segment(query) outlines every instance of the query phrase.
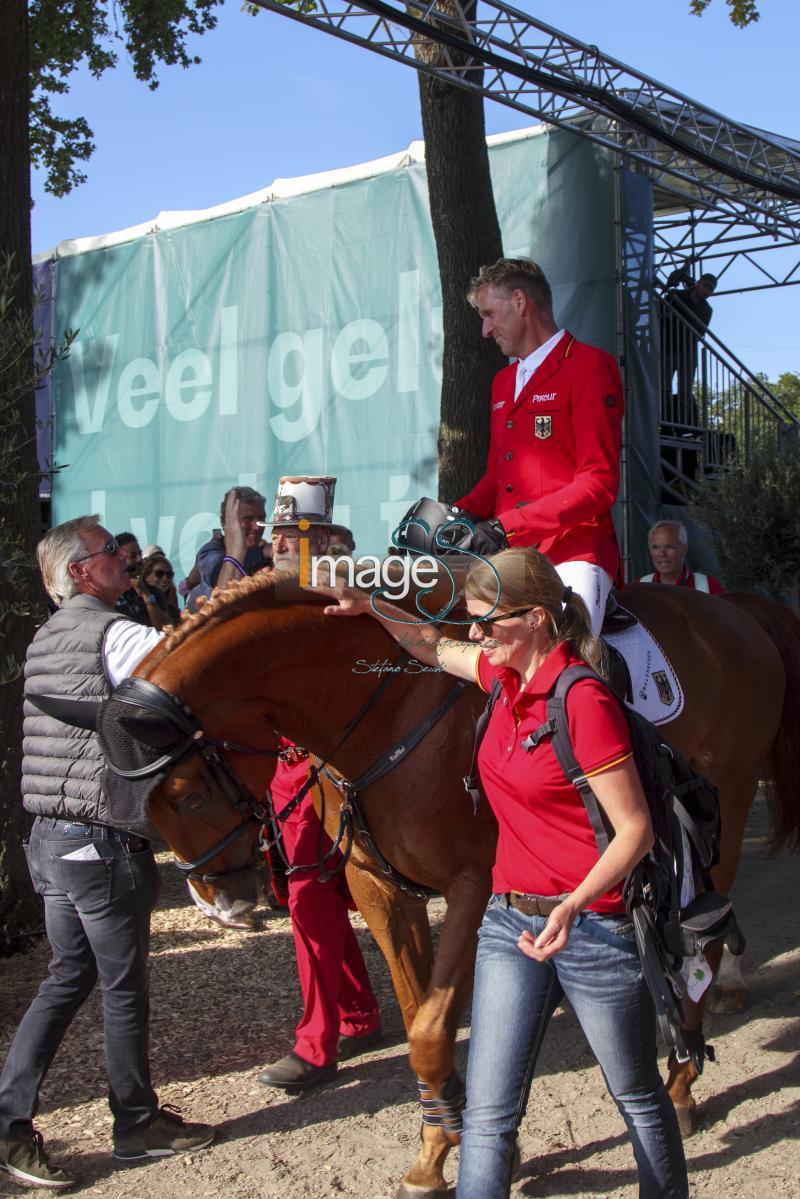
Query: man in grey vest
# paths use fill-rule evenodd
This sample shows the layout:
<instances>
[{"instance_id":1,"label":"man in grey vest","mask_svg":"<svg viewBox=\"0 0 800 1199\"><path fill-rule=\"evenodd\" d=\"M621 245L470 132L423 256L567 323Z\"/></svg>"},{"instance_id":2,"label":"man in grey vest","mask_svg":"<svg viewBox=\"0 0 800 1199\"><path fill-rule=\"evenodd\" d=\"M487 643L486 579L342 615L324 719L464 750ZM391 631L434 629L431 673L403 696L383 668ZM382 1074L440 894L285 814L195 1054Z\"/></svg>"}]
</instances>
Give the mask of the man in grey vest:
<instances>
[{"instance_id":1,"label":"man in grey vest","mask_svg":"<svg viewBox=\"0 0 800 1199\"><path fill-rule=\"evenodd\" d=\"M99 979L102 997L110 1108L114 1117L114 1163L121 1165L206 1147L215 1134L209 1125L187 1123L174 1111L160 1107L151 1082L148 1052L150 916L160 894L158 872L148 840L112 826L100 779L104 764L96 735L44 715L30 701L32 696L52 694L78 699L104 698L159 641L161 634L118 615L113 605L129 584L125 553L94 515L64 523L46 533L37 550L44 585L58 608L36 634L26 656L22 793L24 807L36 817L25 849L33 884L44 900L46 929L53 954L48 974L19 1026L0 1078L0 1167L20 1181L56 1189L72 1186L74 1179L48 1161L40 1134L33 1129L40 1087L71 1021Z\"/></svg>"}]
</instances>

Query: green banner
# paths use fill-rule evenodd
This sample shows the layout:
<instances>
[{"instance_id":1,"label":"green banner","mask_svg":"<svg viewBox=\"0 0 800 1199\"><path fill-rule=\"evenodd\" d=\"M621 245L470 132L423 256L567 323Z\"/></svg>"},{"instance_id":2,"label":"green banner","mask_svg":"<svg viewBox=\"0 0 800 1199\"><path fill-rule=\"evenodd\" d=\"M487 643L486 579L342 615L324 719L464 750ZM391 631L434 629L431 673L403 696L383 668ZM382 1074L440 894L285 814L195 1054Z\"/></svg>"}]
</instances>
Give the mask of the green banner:
<instances>
[{"instance_id":1,"label":"green banner","mask_svg":"<svg viewBox=\"0 0 800 1199\"><path fill-rule=\"evenodd\" d=\"M298 192L156 231L66 245L56 258L54 329L80 329L69 358L54 378L55 444L54 522L97 510L113 532L132 528L143 545L158 542L185 573L219 521L220 497L235 482L253 485L266 495L269 513L280 474L304 473L337 475L336 518L353 528L360 553L382 553L398 520L417 496L437 493L436 447L441 377L441 299L423 163L410 152L403 160L383 161L340 175L297 181ZM542 263L554 287L556 315L576 336L616 353L616 247L611 160L602 150L568 133L529 131L492 140L491 162L506 254L530 254Z\"/></svg>"}]
</instances>

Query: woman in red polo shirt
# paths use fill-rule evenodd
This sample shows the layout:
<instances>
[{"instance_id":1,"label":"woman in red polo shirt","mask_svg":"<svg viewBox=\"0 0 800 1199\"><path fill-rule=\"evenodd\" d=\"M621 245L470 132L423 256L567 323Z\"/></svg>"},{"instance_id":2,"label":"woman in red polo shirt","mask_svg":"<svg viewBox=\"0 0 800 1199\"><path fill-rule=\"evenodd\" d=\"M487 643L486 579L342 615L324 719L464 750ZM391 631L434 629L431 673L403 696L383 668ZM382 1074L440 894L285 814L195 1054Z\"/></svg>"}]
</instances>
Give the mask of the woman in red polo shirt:
<instances>
[{"instance_id":1,"label":"woman in red polo shirt","mask_svg":"<svg viewBox=\"0 0 800 1199\"><path fill-rule=\"evenodd\" d=\"M478 755L481 780L500 827L491 896L480 931L475 980L464 1127L457 1199L505 1199L509 1195L517 1129L524 1113L542 1040L555 1008L565 996L573 1008L629 1130L639 1171L640 1199L684 1199L688 1192L685 1160L677 1119L658 1071L655 1013L642 976L632 927L621 898L621 882L652 845L653 835L648 809L631 751L626 719L618 703L597 680L581 680L569 691L567 715L574 752L616 834L601 857L580 795L564 775L546 737L528 754L521 744L545 719L547 697L564 667L583 661L600 666L603 647L591 636L585 604L567 590L549 561L532 548L519 548L476 563L466 581L466 603L473 620L469 643L453 642L424 622L409 624L409 614L386 605L376 614L367 595L347 588L335 591L339 604L325 609L331 615L371 614L422 663L438 664L455 676L476 680L486 692L499 678L501 689Z\"/></svg>"}]
</instances>

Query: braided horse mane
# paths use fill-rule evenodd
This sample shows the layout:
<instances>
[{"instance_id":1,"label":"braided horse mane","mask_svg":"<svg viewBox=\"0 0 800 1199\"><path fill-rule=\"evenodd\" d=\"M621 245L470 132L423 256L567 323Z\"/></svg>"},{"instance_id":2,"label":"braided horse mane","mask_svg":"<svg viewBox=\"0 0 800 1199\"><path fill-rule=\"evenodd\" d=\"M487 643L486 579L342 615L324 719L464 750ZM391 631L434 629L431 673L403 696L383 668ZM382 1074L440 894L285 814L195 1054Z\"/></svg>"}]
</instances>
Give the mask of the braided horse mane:
<instances>
[{"instance_id":1,"label":"braided horse mane","mask_svg":"<svg viewBox=\"0 0 800 1199\"><path fill-rule=\"evenodd\" d=\"M270 570L261 571L254 576L243 578L214 591L210 597L199 596L195 613L184 609L178 624L167 627L165 638L147 658L145 676L169 654L198 633L243 612L256 608L270 607L276 609L304 603L314 605L329 601L300 588L298 571Z\"/></svg>"},{"instance_id":2,"label":"braided horse mane","mask_svg":"<svg viewBox=\"0 0 800 1199\"><path fill-rule=\"evenodd\" d=\"M168 655L198 633L249 610L269 607L278 610L299 605L320 606L331 601L300 586L299 572L283 569L263 570L250 577L243 578L214 591L211 596L197 599L197 612L184 611L178 624L168 627L164 640L151 653L145 661L144 677ZM454 585L459 595L463 588L463 569L447 570L443 568L441 580L434 595L427 597L426 611L436 611L437 597L441 594L445 603L450 599ZM398 605L413 613L419 611L415 605L415 587L406 599L397 601ZM463 615L463 601L460 597L455 607L455 614ZM454 634L460 638L464 631L462 627Z\"/></svg>"}]
</instances>

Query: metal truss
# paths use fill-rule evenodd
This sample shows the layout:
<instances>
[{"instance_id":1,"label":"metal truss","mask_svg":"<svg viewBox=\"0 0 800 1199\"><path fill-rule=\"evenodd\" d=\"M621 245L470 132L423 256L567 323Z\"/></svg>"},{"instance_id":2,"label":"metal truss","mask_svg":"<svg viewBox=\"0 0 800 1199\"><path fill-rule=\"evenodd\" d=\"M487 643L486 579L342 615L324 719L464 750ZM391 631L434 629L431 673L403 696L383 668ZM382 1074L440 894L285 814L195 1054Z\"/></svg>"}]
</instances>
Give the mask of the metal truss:
<instances>
[{"instance_id":1,"label":"metal truss","mask_svg":"<svg viewBox=\"0 0 800 1199\"><path fill-rule=\"evenodd\" d=\"M406 6L402 0L293 0L297 7L271 0L251 0L256 5L307 24L527 114L551 125L568 129L623 156L626 164L653 179L656 212L694 209L750 228L775 244L800 246L800 143L739 124L589 46L498 0L439 0Z\"/></svg>"},{"instance_id":2,"label":"metal truss","mask_svg":"<svg viewBox=\"0 0 800 1199\"><path fill-rule=\"evenodd\" d=\"M663 282L676 267L687 267L694 276L701 269L717 275L719 281L715 292L717 296L763 290L800 284L800 255L797 244L773 236L722 213L712 214L702 211L698 217L694 212L655 217L654 229L656 266Z\"/></svg>"}]
</instances>

